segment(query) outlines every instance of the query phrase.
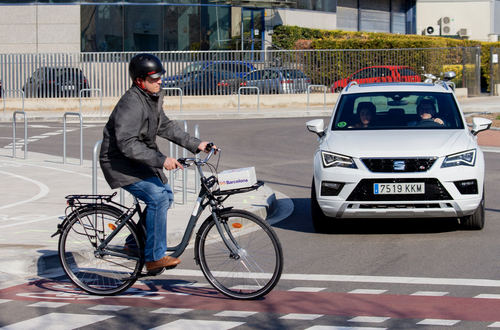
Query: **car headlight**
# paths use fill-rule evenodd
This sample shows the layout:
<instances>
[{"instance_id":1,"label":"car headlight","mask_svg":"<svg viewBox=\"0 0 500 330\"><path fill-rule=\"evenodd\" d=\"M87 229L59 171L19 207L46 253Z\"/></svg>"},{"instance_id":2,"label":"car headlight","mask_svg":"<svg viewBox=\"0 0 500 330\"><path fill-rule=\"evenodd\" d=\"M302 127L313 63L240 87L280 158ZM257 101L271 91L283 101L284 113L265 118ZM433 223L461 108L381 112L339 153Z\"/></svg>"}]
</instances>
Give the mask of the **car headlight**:
<instances>
[{"instance_id":1,"label":"car headlight","mask_svg":"<svg viewBox=\"0 0 500 330\"><path fill-rule=\"evenodd\" d=\"M469 150L454 154L446 156L446 157L441 167L443 168L447 167L462 166L460 165L469 166L473 166L475 165L476 155L476 149L472 149L470 150Z\"/></svg>"},{"instance_id":2,"label":"car headlight","mask_svg":"<svg viewBox=\"0 0 500 330\"><path fill-rule=\"evenodd\" d=\"M350 157L330 152L325 151L321 151L321 155L324 168L325 167L338 167L353 168L357 168L356 164L355 164L353 159Z\"/></svg>"}]
</instances>

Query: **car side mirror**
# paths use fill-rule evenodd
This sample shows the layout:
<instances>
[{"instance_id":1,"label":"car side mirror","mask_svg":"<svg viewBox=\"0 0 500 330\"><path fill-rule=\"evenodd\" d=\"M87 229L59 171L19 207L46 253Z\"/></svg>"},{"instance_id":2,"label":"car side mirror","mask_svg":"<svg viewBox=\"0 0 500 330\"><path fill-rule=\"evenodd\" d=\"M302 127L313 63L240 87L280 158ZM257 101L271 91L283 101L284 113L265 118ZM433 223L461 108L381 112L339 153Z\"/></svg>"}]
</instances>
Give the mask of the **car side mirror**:
<instances>
[{"instance_id":1,"label":"car side mirror","mask_svg":"<svg viewBox=\"0 0 500 330\"><path fill-rule=\"evenodd\" d=\"M479 117L475 117L473 118L472 119L472 131L471 131L473 135L477 135L480 132L486 130L490 128L492 124L492 121L488 119Z\"/></svg>"},{"instance_id":2,"label":"car side mirror","mask_svg":"<svg viewBox=\"0 0 500 330\"><path fill-rule=\"evenodd\" d=\"M315 120L311 120L306 123L306 126L309 131L314 133L318 135L320 138L325 135L324 128L324 123L323 119L313 119Z\"/></svg>"}]
</instances>

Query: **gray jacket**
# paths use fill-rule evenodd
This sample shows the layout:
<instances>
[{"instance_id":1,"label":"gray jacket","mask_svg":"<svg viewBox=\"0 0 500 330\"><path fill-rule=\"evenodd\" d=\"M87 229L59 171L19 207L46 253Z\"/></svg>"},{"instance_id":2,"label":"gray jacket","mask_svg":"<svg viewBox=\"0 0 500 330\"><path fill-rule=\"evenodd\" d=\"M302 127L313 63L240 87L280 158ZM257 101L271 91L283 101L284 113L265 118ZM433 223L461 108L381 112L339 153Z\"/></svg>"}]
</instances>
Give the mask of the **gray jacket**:
<instances>
[{"instance_id":1,"label":"gray jacket","mask_svg":"<svg viewBox=\"0 0 500 330\"><path fill-rule=\"evenodd\" d=\"M156 136L162 137L175 143L195 153L201 141L185 132L173 121L167 118L162 109L163 93L158 96L150 95L134 85L121 97L111 114L103 132L103 140L100 153L100 165L107 182L113 189L131 184L157 175L164 183L168 181L163 172L163 163L167 157L160 152L156 142Z\"/></svg>"}]
</instances>

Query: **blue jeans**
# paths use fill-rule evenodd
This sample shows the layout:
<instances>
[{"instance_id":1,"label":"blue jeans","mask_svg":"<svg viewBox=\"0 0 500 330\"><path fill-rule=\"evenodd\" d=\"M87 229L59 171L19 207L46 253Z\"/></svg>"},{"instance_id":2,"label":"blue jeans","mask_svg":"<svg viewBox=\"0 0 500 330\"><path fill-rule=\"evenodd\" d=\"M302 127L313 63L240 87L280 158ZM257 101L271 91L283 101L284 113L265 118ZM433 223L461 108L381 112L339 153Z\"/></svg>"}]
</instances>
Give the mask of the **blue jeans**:
<instances>
[{"instance_id":1,"label":"blue jeans","mask_svg":"<svg viewBox=\"0 0 500 330\"><path fill-rule=\"evenodd\" d=\"M145 261L155 261L160 259L164 256L167 249L166 240L166 230L167 212L170 206L173 202L173 194L169 184L163 184L161 180L157 177L150 177L150 178L122 187L124 189L137 198L145 202L147 206L146 221L146 233L145 256Z\"/></svg>"}]
</instances>

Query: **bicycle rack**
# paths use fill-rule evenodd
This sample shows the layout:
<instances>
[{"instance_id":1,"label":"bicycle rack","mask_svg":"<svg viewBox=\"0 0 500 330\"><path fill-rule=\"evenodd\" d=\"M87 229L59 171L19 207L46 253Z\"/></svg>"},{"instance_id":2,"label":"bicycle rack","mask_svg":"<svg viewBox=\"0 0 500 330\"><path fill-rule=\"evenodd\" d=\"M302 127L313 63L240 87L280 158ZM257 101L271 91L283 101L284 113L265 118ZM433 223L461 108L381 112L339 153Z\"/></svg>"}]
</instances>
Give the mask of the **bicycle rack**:
<instances>
[{"instance_id":1,"label":"bicycle rack","mask_svg":"<svg viewBox=\"0 0 500 330\"><path fill-rule=\"evenodd\" d=\"M99 148L103 141L101 140L100 140L95 143L93 150L92 165L92 194L96 195L97 193L97 153L99 149Z\"/></svg>"},{"instance_id":2,"label":"bicycle rack","mask_svg":"<svg viewBox=\"0 0 500 330\"><path fill-rule=\"evenodd\" d=\"M82 112L82 92L88 91L90 92L94 92L92 91L98 92L98 93L100 97L100 115L98 116L102 116L103 106L103 97L102 90L98 88L84 88L86 89L81 89L79 92L79 110L81 114Z\"/></svg>"},{"instance_id":3,"label":"bicycle rack","mask_svg":"<svg viewBox=\"0 0 500 330\"><path fill-rule=\"evenodd\" d=\"M21 94L22 96L22 110L24 113L25 105L25 94L23 90L21 89L4 89L2 86L2 92L3 108L3 112L5 115L6 107L6 92L17 92Z\"/></svg>"},{"instance_id":4,"label":"bicycle rack","mask_svg":"<svg viewBox=\"0 0 500 330\"><path fill-rule=\"evenodd\" d=\"M198 171L196 167L194 170L195 174L195 187L194 185L195 191L195 195L197 195L199 193L200 189L200 179ZM194 135L197 139L198 138L200 137L199 130L199 126L200 125L196 124L194 130Z\"/></svg>"},{"instance_id":5,"label":"bicycle rack","mask_svg":"<svg viewBox=\"0 0 500 330\"><path fill-rule=\"evenodd\" d=\"M168 179L171 186L172 192L174 195L174 200L171 205L170 208L174 208L175 206L175 180L174 171L170 170L169 173L169 179ZM174 158L174 146L173 142L169 142L169 156L170 158Z\"/></svg>"},{"instance_id":6,"label":"bicycle rack","mask_svg":"<svg viewBox=\"0 0 500 330\"><path fill-rule=\"evenodd\" d=\"M240 102L241 90L246 89L256 89L257 91L257 111L260 111L260 91L259 87L255 86L240 86L238 89L238 113L240 110Z\"/></svg>"},{"instance_id":7,"label":"bicycle rack","mask_svg":"<svg viewBox=\"0 0 500 330\"><path fill-rule=\"evenodd\" d=\"M27 140L28 136L27 131L27 117L25 112L24 110L22 111L14 111L13 116L13 158L16 158L16 115L18 114L22 114L24 118L24 159L28 158L27 157Z\"/></svg>"},{"instance_id":8,"label":"bicycle rack","mask_svg":"<svg viewBox=\"0 0 500 330\"><path fill-rule=\"evenodd\" d=\"M183 184L182 191L182 203L183 205L187 204L187 175L186 170L183 170L182 173L182 186ZM188 130L187 123L188 122L184 121L184 132L187 132ZM183 148L183 158L186 158L187 156L187 149Z\"/></svg>"},{"instance_id":9,"label":"bicycle rack","mask_svg":"<svg viewBox=\"0 0 500 330\"><path fill-rule=\"evenodd\" d=\"M321 87L324 91L324 103L323 107L326 108L326 100L327 86L323 85L308 85L307 90L307 109L309 109L310 99L310 95L311 87L317 87L315 88Z\"/></svg>"},{"instance_id":10,"label":"bicycle rack","mask_svg":"<svg viewBox=\"0 0 500 330\"><path fill-rule=\"evenodd\" d=\"M183 90L181 88L177 87L163 87L162 90L177 90L179 91L180 103L180 112L182 112L183 102L182 104L183 94Z\"/></svg>"},{"instance_id":11,"label":"bicycle rack","mask_svg":"<svg viewBox=\"0 0 500 330\"><path fill-rule=\"evenodd\" d=\"M79 117L80 127L80 165L84 164L83 163L83 124L82 117L81 113L73 112L65 112L63 116L63 164L66 164L66 123L67 119L66 118L71 115Z\"/></svg>"}]
</instances>

